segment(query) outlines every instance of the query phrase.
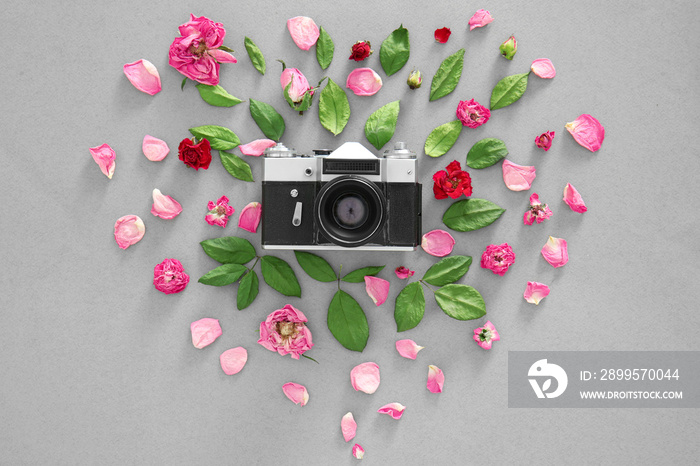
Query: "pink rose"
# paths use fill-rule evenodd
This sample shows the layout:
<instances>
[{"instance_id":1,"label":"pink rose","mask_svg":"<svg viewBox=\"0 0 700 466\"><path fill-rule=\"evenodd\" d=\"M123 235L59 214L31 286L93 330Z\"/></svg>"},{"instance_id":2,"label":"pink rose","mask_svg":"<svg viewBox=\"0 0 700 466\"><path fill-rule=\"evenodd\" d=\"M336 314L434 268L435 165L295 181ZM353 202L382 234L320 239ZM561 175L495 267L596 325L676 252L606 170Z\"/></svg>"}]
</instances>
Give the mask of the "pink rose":
<instances>
[{"instance_id":1,"label":"pink rose","mask_svg":"<svg viewBox=\"0 0 700 466\"><path fill-rule=\"evenodd\" d=\"M291 85L288 90L289 98L296 104L300 104L308 91L312 96L314 92L305 76L297 68L285 68L281 75L280 81L283 91L291 82Z\"/></svg>"},{"instance_id":2,"label":"pink rose","mask_svg":"<svg viewBox=\"0 0 700 466\"><path fill-rule=\"evenodd\" d=\"M312 334L306 325L307 319L303 313L292 306L292 305L288 304L281 309L276 310L268 315L267 319L260 324L260 336L258 343L270 351L275 351L282 355L291 354L292 358L299 359L302 354L313 346L312 339Z\"/></svg>"},{"instance_id":3,"label":"pink rose","mask_svg":"<svg viewBox=\"0 0 700 466\"><path fill-rule=\"evenodd\" d=\"M473 338L481 348L488 350L491 349L493 341L500 341L500 336L494 326L490 321L487 321L484 327L480 327L474 330Z\"/></svg>"},{"instance_id":4,"label":"pink rose","mask_svg":"<svg viewBox=\"0 0 700 466\"><path fill-rule=\"evenodd\" d=\"M481 261L481 268L490 269L493 273L498 275L503 276L510 266L514 263L515 255L511 246L506 243L499 245L490 244L482 254Z\"/></svg>"},{"instance_id":5,"label":"pink rose","mask_svg":"<svg viewBox=\"0 0 700 466\"><path fill-rule=\"evenodd\" d=\"M540 203L539 198L537 193L533 193L530 197L530 209L525 212L523 219L524 225L532 225L535 220L538 224L551 217L552 213L551 209L549 208L547 204Z\"/></svg>"},{"instance_id":6,"label":"pink rose","mask_svg":"<svg viewBox=\"0 0 700 466\"><path fill-rule=\"evenodd\" d=\"M490 110L486 108L473 99L466 101L460 101L456 111L457 118L461 121L463 125L472 128L478 127L486 123L490 117Z\"/></svg>"},{"instance_id":7,"label":"pink rose","mask_svg":"<svg viewBox=\"0 0 700 466\"><path fill-rule=\"evenodd\" d=\"M182 265L178 259L164 259L161 263L155 266L154 271L154 278L153 282L156 289L166 294L171 294L178 293L184 290L189 281L189 275L185 273Z\"/></svg>"},{"instance_id":8,"label":"pink rose","mask_svg":"<svg viewBox=\"0 0 700 466\"><path fill-rule=\"evenodd\" d=\"M395 268L395 272L396 276L400 279L406 279L414 275L416 271L413 271L403 266L402 266Z\"/></svg>"},{"instance_id":9,"label":"pink rose","mask_svg":"<svg viewBox=\"0 0 700 466\"><path fill-rule=\"evenodd\" d=\"M555 131L549 131L542 134L535 139L536 146L543 149L544 151L548 151L551 147L552 141L555 135Z\"/></svg>"},{"instance_id":10,"label":"pink rose","mask_svg":"<svg viewBox=\"0 0 700 466\"><path fill-rule=\"evenodd\" d=\"M225 196L221 196L216 203L209 201L207 207L209 210L205 217L205 221L210 225L217 225L222 227L226 227L230 215L234 214L235 209L229 205L229 199Z\"/></svg>"}]
</instances>

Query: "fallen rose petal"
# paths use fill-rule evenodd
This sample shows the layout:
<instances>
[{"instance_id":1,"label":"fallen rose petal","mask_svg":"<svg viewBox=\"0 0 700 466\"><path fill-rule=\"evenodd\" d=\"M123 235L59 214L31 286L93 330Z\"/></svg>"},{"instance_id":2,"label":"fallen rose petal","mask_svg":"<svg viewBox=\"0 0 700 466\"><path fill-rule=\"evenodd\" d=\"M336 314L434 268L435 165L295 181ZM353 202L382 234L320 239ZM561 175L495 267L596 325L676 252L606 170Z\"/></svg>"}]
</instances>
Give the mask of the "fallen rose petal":
<instances>
[{"instance_id":1,"label":"fallen rose petal","mask_svg":"<svg viewBox=\"0 0 700 466\"><path fill-rule=\"evenodd\" d=\"M402 266L395 268L395 272L396 276L400 279L406 279L414 275L416 271L413 271L403 266Z\"/></svg>"},{"instance_id":2,"label":"fallen rose petal","mask_svg":"<svg viewBox=\"0 0 700 466\"><path fill-rule=\"evenodd\" d=\"M128 63L123 66L124 73L131 83L139 90L150 95L154 95L161 91L161 83L158 71L154 65L148 60L141 59L133 63Z\"/></svg>"},{"instance_id":3,"label":"fallen rose petal","mask_svg":"<svg viewBox=\"0 0 700 466\"><path fill-rule=\"evenodd\" d=\"M350 377L353 388L357 391L361 391L368 394L373 394L377 389L380 383L380 373L378 365L373 362L367 362L356 366L351 371Z\"/></svg>"},{"instance_id":4,"label":"fallen rose petal","mask_svg":"<svg viewBox=\"0 0 700 466\"><path fill-rule=\"evenodd\" d=\"M351 412L349 412L341 418L341 430L345 441L347 442L353 439L356 435L357 425Z\"/></svg>"},{"instance_id":5,"label":"fallen rose petal","mask_svg":"<svg viewBox=\"0 0 700 466\"><path fill-rule=\"evenodd\" d=\"M129 215L119 218L116 222L114 228L114 234L116 242L121 249L125 249L141 240L145 232L145 226L141 218L135 215Z\"/></svg>"},{"instance_id":6,"label":"fallen rose petal","mask_svg":"<svg viewBox=\"0 0 700 466\"><path fill-rule=\"evenodd\" d=\"M182 208L179 202L167 195L163 195L159 189L154 189L152 194L153 198L153 203L151 213L155 216L165 219L173 219L182 212Z\"/></svg>"},{"instance_id":7,"label":"fallen rose petal","mask_svg":"<svg viewBox=\"0 0 700 466\"><path fill-rule=\"evenodd\" d=\"M476 28L485 26L493 21L493 19L490 14L488 10L481 9L476 11L476 13L470 19L468 24L470 25L470 31Z\"/></svg>"},{"instance_id":8,"label":"fallen rose petal","mask_svg":"<svg viewBox=\"0 0 700 466\"><path fill-rule=\"evenodd\" d=\"M391 416L395 419L399 419L401 418L406 407L399 403L396 402L385 405L378 409L377 413L387 414Z\"/></svg>"},{"instance_id":9,"label":"fallen rose petal","mask_svg":"<svg viewBox=\"0 0 700 466\"><path fill-rule=\"evenodd\" d=\"M429 369L427 381L427 389L432 393L442 393L445 378L442 370L437 367L433 365L429 365Z\"/></svg>"},{"instance_id":10,"label":"fallen rose petal","mask_svg":"<svg viewBox=\"0 0 700 466\"><path fill-rule=\"evenodd\" d=\"M238 227L252 233L256 232L261 219L262 207L259 202L251 202L243 208L239 216Z\"/></svg>"},{"instance_id":11,"label":"fallen rose petal","mask_svg":"<svg viewBox=\"0 0 700 466\"><path fill-rule=\"evenodd\" d=\"M293 40L298 47L303 50L309 50L317 41L320 34L320 31L314 20L308 17L298 16L287 20L287 27Z\"/></svg>"},{"instance_id":12,"label":"fallen rose petal","mask_svg":"<svg viewBox=\"0 0 700 466\"><path fill-rule=\"evenodd\" d=\"M359 444L355 444L352 449L352 455L357 459L362 460L364 456L365 452L364 448L360 445Z\"/></svg>"},{"instance_id":13,"label":"fallen rose petal","mask_svg":"<svg viewBox=\"0 0 700 466\"><path fill-rule=\"evenodd\" d=\"M424 347L417 345L413 340L407 339L396 341L396 348L399 353L402 357L410 359L415 360L418 352L424 348Z\"/></svg>"},{"instance_id":14,"label":"fallen rose petal","mask_svg":"<svg viewBox=\"0 0 700 466\"><path fill-rule=\"evenodd\" d=\"M556 77L556 71L550 59L541 58L533 61L531 68L532 72L540 78L549 79Z\"/></svg>"},{"instance_id":15,"label":"fallen rose petal","mask_svg":"<svg viewBox=\"0 0 700 466\"><path fill-rule=\"evenodd\" d=\"M98 165L103 173L111 180L115 170L115 161L116 155L113 149L107 144L102 144L101 146L90 148L90 152L94 160Z\"/></svg>"},{"instance_id":16,"label":"fallen rose petal","mask_svg":"<svg viewBox=\"0 0 700 466\"><path fill-rule=\"evenodd\" d=\"M381 305L386 301L390 287L390 283L386 280L372 276L365 276L364 279L367 293L377 306Z\"/></svg>"},{"instance_id":17,"label":"fallen rose petal","mask_svg":"<svg viewBox=\"0 0 700 466\"><path fill-rule=\"evenodd\" d=\"M169 148L167 144L163 141L149 135L146 135L143 140L142 146L142 150L147 159L151 161L161 161L167 156L169 152Z\"/></svg>"},{"instance_id":18,"label":"fallen rose petal","mask_svg":"<svg viewBox=\"0 0 700 466\"><path fill-rule=\"evenodd\" d=\"M566 204L575 212L579 213L583 213L587 211L587 208L581 196L574 186L569 183L568 182L564 189L564 195L563 199Z\"/></svg>"},{"instance_id":19,"label":"fallen rose petal","mask_svg":"<svg viewBox=\"0 0 700 466\"><path fill-rule=\"evenodd\" d=\"M353 70L348 76L346 83L346 87L352 90L357 96L370 96L375 94L382 88L382 79L375 71L370 68L359 68Z\"/></svg>"},{"instance_id":20,"label":"fallen rose petal","mask_svg":"<svg viewBox=\"0 0 700 466\"><path fill-rule=\"evenodd\" d=\"M443 28L435 30L434 35L435 40L439 43L446 43L448 40L451 34L451 30L447 27L443 27Z\"/></svg>"},{"instance_id":21,"label":"fallen rose petal","mask_svg":"<svg viewBox=\"0 0 700 466\"><path fill-rule=\"evenodd\" d=\"M431 255L438 257L444 257L452 252L455 242L454 238L447 232L443 230L437 229L427 233L422 237L421 246L424 251Z\"/></svg>"},{"instance_id":22,"label":"fallen rose petal","mask_svg":"<svg viewBox=\"0 0 700 466\"><path fill-rule=\"evenodd\" d=\"M536 176L536 170L534 166L521 166L513 163L505 159L502 166L503 178L506 186L513 191L522 191L530 189L532 183Z\"/></svg>"},{"instance_id":23,"label":"fallen rose petal","mask_svg":"<svg viewBox=\"0 0 700 466\"><path fill-rule=\"evenodd\" d=\"M222 335L222 330L218 319L208 318L204 318L191 323L191 328L192 342L195 348L201 349L213 343L218 337Z\"/></svg>"},{"instance_id":24,"label":"fallen rose petal","mask_svg":"<svg viewBox=\"0 0 700 466\"><path fill-rule=\"evenodd\" d=\"M241 347L237 347L224 351L220 356L220 364L225 374L232 375L241 371L245 365L248 357L247 350Z\"/></svg>"},{"instance_id":25,"label":"fallen rose petal","mask_svg":"<svg viewBox=\"0 0 700 466\"><path fill-rule=\"evenodd\" d=\"M593 152L597 151L601 146L605 136L605 129L597 119L588 114L582 114L575 120L566 124L565 127L574 138L578 144Z\"/></svg>"},{"instance_id":26,"label":"fallen rose petal","mask_svg":"<svg viewBox=\"0 0 700 466\"><path fill-rule=\"evenodd\" d=\"M250 156L260 156L264 154L265 149L275 146L276 142L272 140L268 139L258 139L249 143L238 146L242 154Z\"/></svg>"},{"instance_id":27,"label":"fallen rose petal","mask_svg":"<svg viewBox=\"0 0 700 466\"><path fill-rule=\"evenodd\" d=\"M309 399L309 394L305 386L298 384L289 382L283 385L282 389L285 395L293 402L303 407L308 403Z\"/></svg>"},{"instance_id":28,"label":"fallen rose petal","mask_svg":"<svg viewBox=\"0 0 700 466\"><path fill-rule=\"evenodd\" d=\"M550 292L549 287L545 284L537 282L532 282L528 281L526 289L523 296L525 300L529 303L533 304L538 305L541 300L547 296Z\"/></svg>"},{"instance_id":29,"label":"fallen rose petal","mask_svg":"<svg viewBox=\"0 0 700 466\"><path fill-rule=\"evenodd\" d=\"M556 268L563 266L568 262L568 249L566 240L550 236L547 242L542 248L541 253L547 262L551 265Z\"/></svg>"}]
</instances>

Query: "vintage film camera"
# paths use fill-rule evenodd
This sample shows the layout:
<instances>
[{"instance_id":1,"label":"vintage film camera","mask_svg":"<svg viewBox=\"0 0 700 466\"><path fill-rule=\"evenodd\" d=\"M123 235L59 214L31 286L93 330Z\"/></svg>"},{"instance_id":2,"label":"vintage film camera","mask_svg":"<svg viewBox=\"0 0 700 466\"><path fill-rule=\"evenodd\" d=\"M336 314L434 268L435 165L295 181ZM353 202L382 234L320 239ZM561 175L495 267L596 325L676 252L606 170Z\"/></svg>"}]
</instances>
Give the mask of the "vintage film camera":
<instances>
[{"instance_id":1,"label":"vintage film camera","mask_svg":"<svg viewBox=\"0 0 700 466\"><path fill-rule=\"evenodd\" d=\"M293 150L279 144L266 150L262 188L262 245L264 249L335 250L350 248L378 251L412 251L419 244L422 237L421 184L416 182L416 157L403 142L396 143L393 149L385 151L383 157L378 157L357 142L347 142L334 151L315 150L313 156L295 154Z\"/></svg>"}]
</instances>

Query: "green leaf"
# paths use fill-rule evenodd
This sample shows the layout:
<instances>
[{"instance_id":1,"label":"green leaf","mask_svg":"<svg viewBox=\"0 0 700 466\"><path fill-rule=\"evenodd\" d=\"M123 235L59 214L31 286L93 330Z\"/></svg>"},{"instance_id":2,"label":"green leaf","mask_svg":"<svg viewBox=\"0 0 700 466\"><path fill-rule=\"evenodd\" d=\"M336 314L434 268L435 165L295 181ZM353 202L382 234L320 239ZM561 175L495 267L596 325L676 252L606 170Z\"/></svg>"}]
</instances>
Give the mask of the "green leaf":
<instances>
[{"instance_id":1,"label":"green leaf","mask_svg":"<svg viewBox=\"0 0 700 466\"><path fill-rule=\"evenodd\" d=\"M319 119L323 127L335 135L341 133L348 122L351 113L348 99L345 91L336 84L333 80L329 78L328 82L321 93L319 103Z\"/></svg>"},{"instance_id":2,"label":"green leaf","mask_svg":"<svg viewBox=\"0 0 700 466\"><path fill-rule=\"evenodd\" d=\"M228 264L244 264L256 257L255 249L249 241L243 238L233 237L222 237L202 241L200 244L203 248L205 253L213 259L221 263Z\"/></svg>"},{"instance_id":3,"label":"green leaf","mask_svg":"<svg viewBox=\"0 0 700 466\"><path fill-rule=\"evenodd\" d=\"M408 60L410 55L409 31L401 25L398 29L395 30L382 42L380 50L380 60L382 67L387 75L390 76L400 70Z\"/></svg>"},{"instance_id":4,"label":"green leaf","mask_svg":"<svg viewBox=\"0 0 700 466\"><path fill-rule=\"evenodd\" d=\"M467 154L467 165L472 168L477 169L485 168L491 166L504 158L508 155L508 151L503 141L495 138L485 138L474 144Z\"/></svg>"},{"instance_id":5,"label":"green leaf","mask_svg":"<svg viewBox=\"0 0 700 466\"><path fill-rule=\"evenodd\" d=\"M259 282L257 274L254 270L249 270L251 271L242 278L239 284L237 295L237 309L241 310L249 306L254 301L258 294L259 290Z\"/></svg>"},{"instance_id":6,"label":"green leaf","mask_svg":"<svg viewBox=\"0 0 700 466\"><path fill-rule=\"evenodd\" d=\"M261 270L265 282L274 289L286 296L292 296L301 297L301 290L298 281L294 272L287 262L274 256L263 256L261 259Z\"/></svg>"},{"instance_id":7,"label":"green leaf","mask_svg":"<svg viewBox=\"0 0 700 466\"><path fill-rule=\"evenodd\" d=\"M462 74L465 49L460 50L446 58L442 63L433 78L431 84L430 101L436 100L453 92L459 82Z\"/></svg>"},{"instance_id":8,"label":"green leaf","mask_svg":"<svg viewBox=\"0 0 700 466\"><path fill-rule=\"evenodd\" d=\"M439 157L443 155L452 148L461 132L463 125L458 119L444 124L434 129L427 138L424 148L426 155L433 157Z\"/></svg>"},{"instance_id":9,"label":"green leaf","mask_svg":"<svg viewBox=\"0 0 700 466\"><path fill-rule=\"evenodd\" d=\"M219 286L225 286L234 283L248 270L245 266L238 264L224 264L210 271L201 277L198 282L206 285Z\"/></svg>"},{"instance_id":10,"label":"green leaf","mask_svg":"<svg viewBox=\"0 0 700 466\"><path fill-rule=\"evenodd\" d=\"M219 152L222 164L229 174L243 181L254 182L250 165L241 158L234 154L222 151Z\"/></svg>"},{"instance_id":11,"label":"green leaf","mask_svg":"<svg viewBox=\"0 0 700 466\"><path fill-rule=\"evenodd\" d=\"M488 200L473 198L458 201L452 204L443 215L443 223L449 228L460 232L473 231L488 226L500 217L506 210Z\"/></svg>"},{"instance_id":12,"label":"green leaf","mask_svg":"<svg viewBox=\"0 0 700 466\"><path fill-rule=\"evenodd\" d=\"M266 63L264 57L262 53L258 47L251 39L246 36L244 40L245 47L252 63L255 68L260 74L264 75L266 71Z\"/></svg>"},{"instance_id":13,"label":"green leaf","mask_svg":"<svg viewBox=\"0 0 700 466\"><path fill-rule=\"evenodd\" d=\"M389 103L383 106L371 114L365 125L365 134L368 141L379 151L393 136L396 128L399 111L400 109L399 100Z\"/></svg>"},{"instance_id":14,"label":"green leaf","mask_svg":"<svg viewBox=\"0 0 700 466\"><path fill-rule=\"evenodd\" d=\"M423 318L425 310L425 299L423 289L420 282L413 282L406 286L399 294L396 299L394 316L398 332L409 330L417 326Z\"/></svg>"},{"instance_id":15,"label":"green leaf","mask_svg":"<svg viewBox=\"0 0 700 466\"><path fill-rule=\"evenodd\" d=\"M320 26L319 37L316 43L316 52L317 60L322 69L326 70L332 61L334 53L334 44L330 36L323 27Z\"/></svg>"},{"instance_id":16,"label":"green leaf","mask_svg":"<svg viewBox=\"0 0 700 466\"><path fill-rule=\"evenodd\" d=\"M182 82L181 85L181 91L185 90L184 89L184 85L185 86L188 80L188 79L189 78L185 77Z\"/></svg>"},{"instance_id":17,"label":"green leaf","mask_svg":"<svg viewBox=\"0 0 700 466\"><path fill-rule=\"evenodd\" d=\"M338 290L335 294L329 306L327 318L328 328L336 339L347 349L360 352L365 349L369 336L369 328L366 316L361 307L354 298L342 290Z\"/></svg>"},{"instance_id":18,"label":"green leaf","mask_svg":"<svg viewBox=\"0 0 700 466\"><path fill-rule=\"evenodd\" d=\"M285 130L285 125L283 117L270 105L266 103L250 99L250 113L256 123L268 139L279 141Z\"/></svg>"},{"instance_id":19,"label":"green leaf","mask_svg":"<svg viewBox=\"0 0 700 466\"><path fill-rule=\"evenodd\" d=\"M317 255L301 251L294 251L297 260L299 264L306 273L317 281L326 282L332 282L337 280L338 278L332 267L330 265L326 260Z\"/></svg>"},{"instance_id":20,"label":"green leaf","mask_svg":"<svg viewBox=\"0 0 700 466\"><path fill-rule=\"evenodd\" d=\"M385 266L370 266L357 269L345 275L341 280L345 282L352 283L364 283L364 276L373 276L379 273Z\"/></svg>"},{"instance_id":21,"label":"green leaf","mask_svg":"<svg viewBox=\"0 0 700 466\"><path fill-rule=\"evenodd\" d=\"M444 258L437 263L430 267L423 277L422 280L431 285L438 286L443 286L455 282L465 275L469 269L472 262L472 257L468 256L455 255Z\"/></svg>"},{"instance_id":22,"label":"green leaf","mask_svg":"<svg viewBox=\"0 0 700 466\"><path fill-rule=\"evenodd\" d=\"M212 86L199 83L196 86L202 99L207 103L213 106L222 107L232 107L242 102L243 101L229 93L219 85Z\"/></svg>"},{"instance_id":23,"label":"green leaf","mask_svg":"<svg viewBox=\"0 0 700 466\"><path fill-rule=\"evenodd\" d=\"M486 314L485 303L480 293L472 287L465 285L449 284L435 291L435 299L442 310L449 316L455 319L462 320L470 320L480 318Z\"/></svg>"},{"instance_id":24,"label":"green leaf","mask_svg":"<svg viewBox=\"0 0 700 466\"><path fill-rule=\"evenodd\" d=\"M229 129L224 127L213 125L207 125L203 126L195 127L189 129L190 133L197 138L201 139L206 138L210 143L212 150L230 150L240 145L240 140L235 133Z\"/></svg>"},{"instance_id":25,"label":"green leaf","mask_svg":"<svg viewBox=\"0 0 700 466\"><path fill-rule=\"evenodd\" d=\"M490 105L490 109L493 110L502 108L512 104L521 98L527 87L529 73L524 73L505 77L499 81L492 91Z\"/></svg>"}]
</instances>

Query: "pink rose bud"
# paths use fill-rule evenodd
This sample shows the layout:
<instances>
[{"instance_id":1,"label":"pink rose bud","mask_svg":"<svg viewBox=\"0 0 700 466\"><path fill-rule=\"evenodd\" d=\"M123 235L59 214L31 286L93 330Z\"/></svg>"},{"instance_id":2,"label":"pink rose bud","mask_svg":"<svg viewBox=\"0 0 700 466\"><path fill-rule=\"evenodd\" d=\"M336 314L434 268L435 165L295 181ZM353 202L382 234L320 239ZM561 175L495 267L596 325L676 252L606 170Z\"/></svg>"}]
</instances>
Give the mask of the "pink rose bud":
<instances>
[{"instance_id":1,"label":"pink rose bud","mask_svg":"<svg viewBox=\"0 0 700 466\"><path fill-rule=\"evenodd\" d=\"M142 146L142 150L147 159L151 161L161 161L167 156L169 152L169 148L167 144L163 141L149 135L146 135L143 140Z\"/></svg>"},{"instance_id":2,"label":"pink rose bud","mask_svg":"<svg viewBox=\"0 0 700 466\"><path fill-rule=\"evenodd\" d=\"M180 261L176 259L164 259L162 262L154 267L154 277L153 284L156 289L166 294L171 294L178 293L184 290L189 281L189 275L184 272L184 269Z\"/></svg>"},{"instance_id":3,"label":"pink rose bud","mask_svg":"<svg viewBox=\"0 0 700 466\"><path fill-rule=\"evenodd\" d=\"M407 82L409 88L413 90L421 87L422 81L422 73L418 70L413 70L409 75Z\"/></svg>"},{"instance_id":4,"label":"pink rose bud","mask_svg":"<svg viewBox=\"0 0 700 466\"><path fill-rule=\"evenodd\" d=\"M240 150L243 155L254 156L260 156L264 154L265 149L275 146L276 142L272 140L268 139L258 139L246 144L238 146Z\"/></svg>"},{"instance_id":5,"label":"pink rose bud","mask_svg":"<svg viewBox=\"0 0 700 466\"><path fill-rule=\"evenodd\" d=\"M314 20L308 17L298 16L287 20L287 27L293 40L298 47L303 50L309 50L317 41L320 35L320 31Z\"/></svg>"},{"instance_id":6,"label":"pink rose bud","mask_svg":"<svg viewBox=\"0 0 700 466\"><path fill-rule=\"evenodd\" d=\"M410 270L404 266L400 266L395 269L395 272L396 276L400 279L406 279L414 275L415 271Z\"/></svg>"},{"instance_id":7,"label":"pink rose bud","mask_svg":"<svg viewBox=\"0 0 700 466\"><path fill-rule=\"evenodd\" d=\"M248 357L247 350L241 347L237 347L224 351L220 356L220 364L223 370L226 375L234 375L241 371L245 365Z\"/></svg>"},{"instance_id":8,"label":"pink rose bud","mask_svg":"<svg viewBox=\"0 0 700 466\"><path fill-rule=\"evenodd\" d=\"M429 365L429 369L427 381L427 389L432 393L442 393L445 378L442 370L437 367L433 365Z\"/></svg>"},{"instance_id":9,"label":"pink rose bud","mask_svg":"<svg viewBox=\"0 0 700 466\"><path fill-rule=\"evenodd\" d=\"M191 328L192 342L195 348L201 349L213 343L218 337L222 335L222 330L218 319L208 318L204 318L191 323Z\"/></svg>"},{"instance_id":10,"label":"pink rose bud","mask_svg":"<svg viewBox=\"0 0 700 466\"><path fill-rule=\"evenodd\" d=\"M141 218L135 215L129 215L119 218L116 222L114 228L114 234L116 242L121 249L126 249L130 246L140 241L144 235L145 231L145 226Z\"/></svg>"},{"instance_id":11,"label":"pink rose bud","mask_svg":"<svg viewBox=\"0 0 700 466\"><path fill-rule=\"evenodd\" d=\"M513 163L506 159L504 159L502 167L504 181L507 188L513 191L522 191L530 189L532 183L536 176L536 170L534 166L521 166Z\"/></svg>"},{"instance_id":12,"label":"pink rose bud","mask_svg":"<svg viewBox=\"0 0 700 466\"><path fill-rule=\"evenodd\" d=\"M489 11L484 9L480 9L476 11L476 12L469 21L470 31L476 28L484 27L485 26L493 21Z\"/></svg>"},{"instance_id":13,"label":"pink rose bud","mask_svg":"<svg viewBox=\"0 0 700 466\"><path fill-rule=\"evenodd\" d=\"M568 249L566 240L550 236L547 242L543 247L541 251L542 255L549 264L556 268L563 266L568 262Z\"/></svg>"},{"instance_id":14,"label":"pink rose bud","mask_svg":"<svg viewBox=\"0 0 700 466\"><path fill-rule=\"evenodd\" d=\"M375 71L369 68L359 68L353 70L348 76L346 83L346 87L352 90L357 96L370 96L375 94L382 88L382 79Z\"/></svg>"},{"instance_id":15,"label":"pink rose bud","mask_svg":"<svg viewBox=\"0 0 700 466\"><path fill-rule=\"evenodd\" d=\"M523 295L525 300L529 303L533 304L538 305L541 300L547 296L550 292L549 287L545 284L537 282L532 282L528 281L526 289Z\"/></svg>"},{"instance_id":16,"label":"pink rose bud","mask_svg":"<svg viewBox=\"0 0 700 466\"><path fill-rule=\"evenodd\" d=\"M298 104L302 102L307 92L313 95L313 90L307 79L302 72L295 68L285 68L282 73L280 79L280 83L283 91L289 86L287 90L289 98L296 104Z\"/></svg>"},{"instance_id":17,"label":"pink rose bud","mask_svg":"<svg viewBox=\"0 0 700 466\"><path fill-rule=\"evenodd\" d=\"M364 448L360 445L359 444L355 444L352 449L352 454L356 459L361 460L363 459L365 452Z\"/></svg>"},{"instance_id":18,"label":"pink rose bud","mask_svg":"<svg viewBox=\"0 0 700 466\"><path fill-rule=\"evenodd\" d=\"M575 120L566 124L565 127L574 138L578 144L593 152L597 151L600 148L605 136L605 130L598 120L590 115L586 114L582 114Z\"/></svg>"},{"instance_id":19,"label":"pink rose bud","mask_svg":"<svg viewBox=\"0 0 700 466\"><path fill-rule=\"evenodd\" d=\"M353 439L356 435L357 425L351 412L349 412L341 418L341 429L343 436L344 440L347 442Z\"/></svg>"},{"instance_id":20,"label":"pink rose bud","mask_svg":"<svg viewBox=\"0 0 700 466\"><path fill-rule=\"evenodd\" d=\"M368 394L373 394L377 389L380 383L380 374L378 365L373 362L368 362L355 366L351 371L350 377L351 379L351 384L356 391L361 391Z\"/></svg>"},{"instance_id":21,"label":"pink rose bud","mask_svg":"<svg viewBox=\"0 0 700 466\"><path fill-rule=\"evenodd\" d=\"M152 194L153 202L151 213L155 216L165 219L173 219L182 212L182 208L179 202L167 195L163 195L159 189L154 189Z\"/></svg>"},{"instance_id":22,"label":"pink rose bud","mask_svg":"<svg viewBox=\"0 0 700 466\"><path fill-rule=\"evenodd\" d=\"M500 337L493 324L488 320L484 326L474 330L473 338L477 343L481 347L486 350L491 349L493 341L499 341Z\"/></svg>"},{"instance_id":23,"label":"pink rose bud","mask_svg":"<svg viewBox=\"0 0 700 466\"><path fill-rule=\"evenodd\" d=\"M555 131L549 131L542 134L535 139L536 146L543 149L546 153L551 147L552 141L555 135Z\"/></svg>"},{"instance_id":24,"label":"pink rose bud","mask_svg":"<svg viewBox=\"0 0 700 466\"><path fill-rule=\"evenodd\" d=\"M372 276L365 276L364 279L367 293L377 306L381 305L386 301L389 291L390 283L386 280Z\"/></svg>"},{"instance_id":25,"label":"pink rose bud","mask_svg":"<svg viewBox=\"0 0 700 466\"><path fill-rule=\"evenodd\" d=\"M415 360L418 352L425 348L417 345L413 340L407 339L396 341L396 348L399 353L402 357L410 359Z\"/></svg>"},{"instance_id":26,"label":"pink rose bud","mask_svg":"<svg viewBox=\"0 0 700 466\"><path fill-rule=\"evenodd\" d=\"M290 400L296 404L298 404L302 407L308 403L309 399L309 394L305 386L298 384L289 382L283 385L282 389L284 393Z\"/></svg>"},{"instance_id":27,"label":"pink rose bud","mask_svg":"<svg viewBox=\"0 0 700 466\"><path fill-rule=\"evenodd\" d=\"M243 208L239 216L238 227L252 233L256 232L261 219L262 209L262 205L258 202L251 202Z\"/></svg>"},{"instance_id":28,"label":"pink rose bud","mask_svg":"<svg viewBox=\"0 0 700 466\"><path fill-rule=\"evenodd\" d=\"M443 230L437 229L427 233L422 237L421 246L424 251L431 255L438 257L444 257L452 252L455 242L454 238L447 232Z\"/></svg>"},{"instance_id":29,"label":"pink rose bud","mask_svg":"<svg viewBox=\"0 0 700 466\"><path fill-rule=\"evenodd\" d=\"M549 79L556 77L556 71L552 63L549 59L544 58L540 58L533 61L531 67L531 71L540 78Z\"/></svg>"},{"instance_id":30,"label":"pink rose bud","mask_svg":"<svg viewBox=\"0 0 700 466\"><path fill-rule=\"evenodd\" d=\"M512 60L514 56L517 51L517 42L514 36L510 36L505 42L500 45L499 49L502 56L509 60Z\"/></svg>"},{"instance_id":31,"label":"pink rose bud","mask_svg":"<svg viewBox=\"0 0 700 466\"><path fill-rule=\"evenodd\" d=\"M385 405L378 409L377 413L387 414L397 420L401 418L406 407L401 404L397 402L396 402Z\"/></svg>"},{"instance_id":32,"label":"pink rose bud","mask_svg":"<svg viewBox=\"0 0 700 466\"><path fill-rule=\"evenodd\" d=\"M587 208L581 196L574 186L568 183L564 189L564 195L563 199L566 204L575 212L579 213L583 213L587 211Z\"/></svg>"},{"instance_id":33,"label":"pink rose bud","mask_svg":"<svg viewBox=\"0 0 700 466\"><path fill-rule=\"evenodd\" d=\"M111 180L115 170L115 161L116 155L113 149L107 144L102 144L101 146L90 148L90 152L94 160L98 165L103 174L105 174Z\"/></svg>"},{"instance_id":34,"label":"pink rose bud","mask_svg":"<svg viewBox=\"0 0 700 466\"><path fill-rule=\"evenodd\" d=\"M148 60L141 59L133 63L125 64L123 67L124 73L131 83L139 90L150 95L154 95L161 91L161 83L158 71L154 65Z\"/></svg>"}]
</instances>

